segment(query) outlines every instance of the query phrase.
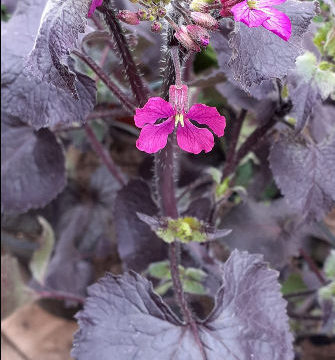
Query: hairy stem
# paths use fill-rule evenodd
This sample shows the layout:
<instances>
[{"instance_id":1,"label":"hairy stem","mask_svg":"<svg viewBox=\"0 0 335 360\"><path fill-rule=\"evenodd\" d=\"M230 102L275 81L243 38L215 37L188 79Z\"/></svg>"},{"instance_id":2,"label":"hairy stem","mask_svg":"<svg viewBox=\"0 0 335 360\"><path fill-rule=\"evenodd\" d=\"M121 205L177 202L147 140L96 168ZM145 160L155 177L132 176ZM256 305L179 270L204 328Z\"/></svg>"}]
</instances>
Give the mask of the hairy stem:
<instances>
[{"instance_id":1,"label":"hairy stem","mask_svg":"<svg viewBox=\"0 0 335 360\"><path fill-rule=\"evenodd\" d=\"M149 92L147 88L142 80L138 67L136 65L130 50L128 44L126 37L123 32L119 22L116 17L114 11L103 4L98 10L102 12L113 36L118 50L124 65L125 70L132 90L134 95L140 106L144 106L149 96Z\"/></svg>"},{"instance_id":2,"label":"hairy stem","mask_svg":"<svg viewBox=\"0 0 335 360\"><path fill-rule=\"evenodd\" d=\"M99 66L93 59L86 55L74 49L73 53L90 67L95 73L105 84L111 91L125 108L131 113L133 114L135 110L135 104L129 99L128 99L127 95L122 92L119 88Z\"/></svg>"},{"instance_id":3,"label":"hairy stem","mask_svg":"<svg viewBox=\"0 0 335 360\"><path fill-rule=\"evenodd\" d=\"M178 218L177 200L175 195L174 172L174 157L175 137L170 134L166 147L156 154L155 159L155 169L157 190L160 198L160 206L163 217ZM169 245L169 256L171 276L176 300L181 310L185 322L190 328L204 360L206 360L206 356L203 345L200 338L197 325L186 299L181 280L178 266L179 262L179 249L180 245L176 240ZM168 74L164 78L161 92L162 98L168 99L168 92L170 85L174 84L176 75L172 58L170 52L166 52L166 67L165 74Z\"/></svg>"},{"instance_id":4,"label":"hairy stem","mask_svg":"<svg viewBox=\"0 0 335 360\"><path fill-rule=\"evenodd\" d=\"M108 169L119 183L122 186L126 185L116 166L113 161L108 152L102 145L97 138L92 128L87 124L83 126L85 127L84 128L92 146L92 147L97 154Z\"/></svg>"}]
</instances>

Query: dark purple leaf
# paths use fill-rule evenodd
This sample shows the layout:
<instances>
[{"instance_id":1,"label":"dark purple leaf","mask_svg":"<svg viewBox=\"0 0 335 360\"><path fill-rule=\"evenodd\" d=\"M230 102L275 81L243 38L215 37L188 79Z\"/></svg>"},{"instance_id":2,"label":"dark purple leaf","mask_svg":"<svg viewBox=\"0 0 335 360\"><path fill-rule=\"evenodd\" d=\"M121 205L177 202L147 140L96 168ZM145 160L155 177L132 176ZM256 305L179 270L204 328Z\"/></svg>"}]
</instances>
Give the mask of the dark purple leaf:
<instances>
[{"instance_id":1,"label":"dark purple leaf","mask_svg":"<svg viewBox=\"0 0 335 360\"><path fill-rule=\"evenodd\" d=\"M75 335L72 356L76 359L84 360L117 358L119 360L135 359L140 360L156 359L169 360L198 360L203 359L198 346L189 327L176 318L169 308L158 295L153 292L151 283L136 273L131 272L118 277L109 274L88 289L89 295L83 310L77 314L80 329ZM276 271L270 270L259 255L250 255L245 252L234 251L223 267L223 284L217 295L215 308L205 321L198 320L198 331L207 360L228 359L260 359L293 360L292 341L285 308L286 302L282 299Z\"/></svg>"},{"instance_id":2,"label":"dark purple leaf","mask_svg":"<svg viewBox=\"0 0 335 360\"><path fill-rule=\"evenodd\" d=\"M311 119L309 123L309 128L314 140L318 143L325 139L326 137L334 131L335 127L335 106L328 104L316 104L314 114Z\"/></svg>"},{"instance_id":3,"label":"dark purple leaf","mask_svg":"<svg viewBox=\"0 0 335 360\"><path fill-rule=\"evenodd\" d=\"M69 94L35 78L28 78L23 72L23 66L24 59L31 49L34 43L34 38L38 30L39 24L39 20L45 4L45 0L38 0L34 2L30 0L20 2L15 13L11 18L9 22L3 25L1 49L3 55L1 64L2 92L2 104L1 109L3 115L18 117L20 120L33 126L37 129L44 127L70 126L75 122L84 123L88 114L93 108L95 104L95 95L96 91L94 81L88 77L78 73L78 80L77 87L80 100L74 100ZM47 47L42 51L47 52Z\"/></svg>"},{"instance_id":4,"label":"dark purple leaf","mask_svg":"<svg viewBox=\"0 0 335 360\"><path fill-rule=\"evenodd\" d=\"M221 225L232 230L230 234L221 241L233 249L246 250L253 253L260 253L264 255L265 260L270 262L273 267L279 268L289 262L291 256L298 255L298 250L301 245L299 239L299 234L294 228L294 212L288 208L284 202L280 200L267 205L263 203L257 203L250 200L233 208L229 213L224 215Z\"/></svg>"},{"instance_id":5,"label":"dark purple leaf","mask_svg":"<svg viewBox=\"0 0 335 360\"><path fill-rule=\"evenodd\" d=\"M45 282L47 287L56 290L64 291L78 295L85 296L87 287L93 280L93 269L90 262L82 258L75 245L75 241L83 231L83 225L90 221L90 208L80 205L67 211L63 216L60 222L59 227L61 230L55 250L54 254L48 266Z\"/></svg>"},{"instance_id":6,"label":"dark purple leaf","mask_svg":"<svg viewBox=\"0 0 335 360\"><path fill-rule=\"evenodd\" d=\"M210 199L205 197L201 197L194 200L189 204L187 209L183 214L183 216L189 216L194 217L207 223L212 209L212 203Z\"/></svg>"},{"instance_id":7,"label":"dark purple leaf","mask_svg":"<svg viewBox=\"0 0 335 360\"><path fill-rule=\"evenodd\" d=\"M308 220L321 219L326 212L330 210L335 200L335 178L333 172L335 165L335 138L334 132L318 144L307 142L298 138L294 139L290 136L282 135L278 141L274 144L270 154L270 163L274 176L276 182L288 202Z\"/></svg>"},{"instance_id":8,"label":"dark purple leaf","mask_svg":"<svg viewBox=\"0 0 335 360\"><path fill-rule=\"evenodd\" d=\"M87 15L91 4L91 0L48 0L44 11L39 30L33 49L26 64L30 73L41 81L45 81L52 84L58 88L66 90L70 90L74 97L79 98L76 88L76 75L72 70L69 64L69 55L77 46L78 39L80 34L84 33L87 21Z\"/></svg>"},{"instance_id":9,"label":"dark purple leaf","mask_svg":"<svg viewBox=\"0 0 335 360\"><path fill-rule=\"evenodd\" d=\"M313 115L314 106L318 103L321 103L321 98L318 91L317 87L313 86L311 83L307 83L301 80L297 75L291 74L288 84L289 92L293 105L292 116L297 120L296 127L296 131L298 132L302 131L310 117Z\"/></svg>"},{"instance_id":10,"label":"dark purple leaf","mask_svg":"<svg viewBox=\"0 0 335 360\"><path fill-rule=\"evenodd\" d=\"M138 271L145 270L149 263L161 260L166 258L166 244L159 238L155 234L146 223L145 223L138 217L137 213L142 213L149 216L158 216L158 208L152 199L150 189L147 184L139 180L133 180L128 183L117 195L115 203L114 217L117 237L119 254L126 267Z\"/></svg>"},{"instance_id":11,"label":"dark purple leaf","mask_svg":"<svg viewBox=\"0 0 335 360\"><path fill-rule=\"evenodd\" d=\"M294 356L292 346L293 337L290 333L286 311L286 303L283 299L280 292L280 286L277 280L278 272L268 268L261 255L254 255L235 250L224 265L223 272L223 285L216 296L216 305L211 314L205 322L206 330L201 333L201 337L206 347L207 356L209 360L224 359L257 359L292 360Z\"/></svg>"},{"instance_id":12,"label":"dark purple leaf","mask_svg":"<svg viewBox=\"0 0 335 360\"><path fill-rule=\"evenodd\" d=\"M44 206L57 196L63 189L66 183L65 172L65 161L63 151L55 136L49 130L45 129L35 132L29 127L16 120L9 122L2 122L1 150L1 174L2 185L1 189L2 201L2 210L8 213L22 213L32 208L39 208Z\"/></svg>"},{"instance_id":13,"label":"dark purple leaf","mask_svg":"<svg viewBox=\"0 0 335 360\"><path fill-rule=\"evenodd\" d=\"M56 245L55 252L50 262L46 284L53 289L72 292L81 295L86 294L86 288L92 281L92 264L86 259L94 257L99 251L100 255L109 256L108 252L111 248L113 237L112 223L113 219L112 213L116 194L120 186L106 167L101 166L92 174L90 186L85 200L67 210L62 216L56 227L58 241ZM108 251L101 255L101 248ZM82 257L85 256L86 260Z\"/></svg>"},{"instance_id":14,"label":"dark purple leaf","mask_svg":"<svg viewBox=\"0 0 335 360\"><path fill-rule=\"evenodd\" d=\"M313 114L314 107L322 102L322 100L326 100L335 90L335 76L332 71L320 69L317 58L312 52L306 52L296 60L296 70L290 73L287 80L289 93L293 106L292 116L297 120L296 131L299 132L303 129L307 122Z\"/></svg>"},{"instance_id":15,"label":"dark purple leaf","mask_svg":"<svg viewBox=\"0 0 335 360\"><path fill-rule=\"evenodd\" d=\"M247 88L255 84L259 84L265 80L276 78L282 78L287 74L290 69L294 68L296 58L300 54L303 37L307 30L310 23L316 12L316 2L310 2L289 0L282 4L275 7L289 16L292 24L292 34L290 40L286 42L271 32L262 27L250 28L242 23L236 23L236 27L230 38L229 45L233 49L233 53L229 63L233 71L235 79L239 81L243 87Z\"/></svg>"},{"instance_id":16,"label":"dark purple leaf","mask_svg":"<svg viewBox=\"0 0 335 360\"><path fill-rule=\"evenodd\" d=\"M222 88L218 87L218 90L227 98L228 102L232 105L246 108L251 110L252 106L251 102L255 103L255 99L262 100L274 95L275 87L272 81L264 81L260 84L252 84L246 91L245 86L238 81L235 80L235 76L233 70L229 65L229 62L232 56L233 52L229 45L228 36L225 36L223 32L216 32L211 38L211 43L216 51L220 70L215 74L217 79L224 71L224 75L228 78L229 84Z\"/></svg>"}]
</instances>

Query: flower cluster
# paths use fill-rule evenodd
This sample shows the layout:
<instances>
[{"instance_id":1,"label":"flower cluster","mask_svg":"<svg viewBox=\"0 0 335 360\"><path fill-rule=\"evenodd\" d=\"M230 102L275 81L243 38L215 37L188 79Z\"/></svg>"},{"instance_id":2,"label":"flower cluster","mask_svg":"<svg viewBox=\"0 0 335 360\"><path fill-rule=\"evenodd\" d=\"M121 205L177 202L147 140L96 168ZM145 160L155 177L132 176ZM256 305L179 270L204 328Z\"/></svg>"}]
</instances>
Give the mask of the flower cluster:
<instances>
[{"instance_id":1,"label":"flower cluster","mask_svg":"<svg viewBox=\"0 0 335 360\"><path fill-rule=\"evenodd\" d=\"M169 102L159 97L154 97L150 98L143 108L138 108L134 118L136 126L142 129L136 145L139 150L149 153L154 153L164 148L167 143L168 136L175 131L179 147L185 151L196 154L200 153L203 149L206 152L211 151L214 145L214 140L213 135L207 128L194 126L191 121L197 122L198 124L207 126L218 136L223 136L226 124L225 117L220 115L216 108L207 106L203 104L195 104L188 111L188 88L184 85L179 86L175 85L170 87L169 95Z\"/></svg>"},{"instance_id":2,"label":"flower cluster","mask_svg":"<svg viewBox=\"0 0 335 360\"><path fill-rule=\"evenodd\" d=\"M171 0L129 0L133 3L139 2L142 7L136 11L124 10L120 10L118 14L119 20L131 25L137 25L142 21L151 21L151 31L155 32L159 32L163 29L162 21L165 20L175 31L175 36L179 43L188 50L198 52L209 44L210 32L218 29L219 23L217 19L217 10L220 10L220 16L225 17L233 17L236 22L240 21L251 27L256 27L261 26L274 33L286 41L290 38L291 32L291 22L287 15L271 6L281 4L287 0L199 0L174 2L170 4ZM167 11L167 5L171 5L176 13L180 14L179 21L179 26L174 22ZM89 12L90 17L95 9L102 4L102 0L93 0Z\"/></svg>"}]
</instances>

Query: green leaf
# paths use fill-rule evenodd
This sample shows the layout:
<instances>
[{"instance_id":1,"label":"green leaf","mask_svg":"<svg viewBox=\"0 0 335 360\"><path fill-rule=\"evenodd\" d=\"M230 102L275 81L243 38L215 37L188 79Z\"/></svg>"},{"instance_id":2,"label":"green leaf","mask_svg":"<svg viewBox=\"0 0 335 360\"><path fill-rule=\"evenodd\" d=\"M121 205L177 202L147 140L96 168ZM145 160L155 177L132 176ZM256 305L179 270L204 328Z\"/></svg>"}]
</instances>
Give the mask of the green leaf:
<instances>
[{"instance_id":1,"label":"green leaf","mask_svg":"<svg viewBox=\"0 0 335 360\"><path fill-rule=\"evenodd\" d=\"M42 217L38 217L38 221L42 227L42 233L39 238L40 246L34 253L30 262L29 267L31 271L33 276L40 284L44 283L46 272L54 245L55 239L53 230L49 223Z\"/></svg>"},{"instance_id":2,"label":"green leaf","mask_svg":"<svg viewBox=\"0 0 335 360\"><path fill-rule=\"evenodd\" d=\"M335 279L335 250L331 250L331 251L325 262L324 267L324 271L328 279Z\"/></svg>"},{"instance_id":3,"label":"green leaf","mask_svg":"<svg viewBox=\"0 0 335 360\"><path fill-rule=\"evenodd\" d=\"M206 294L206 291L202 284L197 281L188 279L184 279L183 282L183 288L185 292L193 294L197 294L201 295Z\"/></svg>"},{"instance_id":4,"label":"green leaf","mask_svg":"<svg viewBox=\"0 0 335 360\"><path fill-rule=\"evenodd\" d=\"M164 283L160 285L159 285L154 289L159 295L163 296L172 286L172 281L168 281Z\"/></svg>"},{"instance_id":5,"label":"green leaf","mask_svg":"<svg viewBox=\"0 0 335 360\"><path fill-rule=\"evenodd\" d=\"M301 274L293 273L287 279L282 285L282 286L281 290L284 295L287 294L301 290L303 290L307 289L307 288L300 275Z\"/></svg>"},{"instance_id":6,"label":"green leaf","mask_svg":"<svg viewBox=\"0 0 335 360\"><path fill-rule=\"evenodd\" d=\"M200 281L204 280L204 279L207 275L203 270L191 267L188 267L185 272L185 276L191 280Z\"/></svg>"},{"instance_id":7,"label":"green leaf","mask_svg":"<svg viewBox=\"0 0 335 360\"><path fill-rule=\"evenodd\" d=\"M317 65L317 60L314 54L310 52L306 52L306 53L298 57L296 62L296 66L297 74L303 79L305 83L311 83L311 86L316 86L321 96L324 100L331 94L335 92L335 74L332 67L332 63L322 62Z\"/></svg>"},{"instance_id":8,"label":"green leaf","mask_svg":"<svg viewBox=\"0 0 335 360\"><path fill-rule=\"evenodd\" d=\"M252 161L250 160L243 164L238 167L236 173L235 184L239 186L246 187L251 179L253 175L253 168Z\"/></svg>"},{"instance_id":9,"label":"green leaf","mask_svg":"<svg viewBox=\"0 0 335 360\"><path fill-rule=\"evenodd\" d=\"M161 261L159 262L151 263L148 269L150 276L160 279L170 279L171 277L169 263L168 261Z\"/></svg>"},{"instance_id":10,"label":"green leaf","mask_svg":"<svg viewBox=\"0 0 335 360\"><path fill-rule=\"evenodd\" d=\"M225 194L229 188L230 177L226 177L219 185L217 185L215 194L218 199L225 195Z\"/></svg>"}]
</instances>

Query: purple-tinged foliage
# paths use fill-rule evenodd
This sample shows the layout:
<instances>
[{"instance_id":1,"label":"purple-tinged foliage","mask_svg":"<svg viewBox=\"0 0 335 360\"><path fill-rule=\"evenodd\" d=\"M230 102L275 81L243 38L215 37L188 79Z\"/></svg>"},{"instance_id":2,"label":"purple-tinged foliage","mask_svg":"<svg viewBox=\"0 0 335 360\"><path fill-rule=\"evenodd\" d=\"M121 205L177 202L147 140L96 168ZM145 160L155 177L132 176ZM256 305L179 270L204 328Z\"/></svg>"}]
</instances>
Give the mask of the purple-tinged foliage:
<instances>
[{"instance_id":1,"label":"purple-tinged foliage","mask_svg":"<svg viewBox=\"0 0 335 360\"><path fill-rule=\"evenodd\" d=\"M321 104L323 100L326 100L331 94L335 92L335 75L333 71L329 69L322 69L322 63L318 64L316 56L312 52L307 52L297 58L295 71L290 73L287 80L289 95L293 104L292 115L296 120L296 131L300 132L313 114L314 108L317 104ZM324 62L326 66L332 66L330 63Z\"/></svg>"},{"instance_id":2,"label":"purple-tinged foliage","mask_svg":"<svg viewBox=\"0 0 335 360\"><path fill-rule=\"evenodd\" d=\"M114 218L118 243L118 251L126 269L131 269L139 272L145 270L148 263L164 259L167 255L167 248L165 243L157 237L147 224L140 220L137 213L142 213L151 216L158 215L159 211L151 196L150 188L146 183L140 180L132 180L125 187L118 192L115 202Z\"/></svg>"},{"instance_id":3,"label":"purple-tinged foliage","mask_svg":"<svg viewBox=\"0 0 335 360\"><path fill-rule=\"evenodd\" d=\"M242 23L236 24L235 29L231 36L229 44L233 51L232 57L229 64L233 71L235 79L239 81L246 89L254 84L259 84L265 80L276 78L283 78L294 66L296 58L301 52L301 45L303 37L308 29L312 19L316 13L316 2L305 2L293 0L289 0L284 3L276 7L290 18L292 25L292 34L289 41L285 42L274 34L261 27L251 28Z\"/></svg>"},{"instance_id":4,"label":"purple-tinged foliage","mask_svg":"<svg viewBox=\"0 0 335 360\"><path fill-rule=\"evenodd\" d=\"M48 0L42 16L41 23L34 47L29 56L27 63L27 72L41 81L49 83L56 87L70 92L76 99L80 99L79 90L76 85L78 79L69 62L69 56L72 50L76 49L79 35L84 32L87 21L87 15L91 4L91 0Z\"/></svg>"},{"instance_id":5,"label":"purple-tinged foliage","mask_svg":"<svg viewBox=\"0 0 335 360\"><path fill-rule=\"evenodd\" d=\"M39 25L39 20L45 4L45 0L32 1L28 0L20 2L16 11L7 23L2 24L2 38L1 47L2 51L1 70L1 81L2 98L1 111L3 119L8 116L19 118L22 122L27 123L37 129L48 126L53 128L71 126L73 122L85 123L87 116L95 104L95 95L96 91L94 81L85 75L77 73L78 82L77 87L80 100L75 100L65 92L35 78L27 77L24 73L24 59L28 54L33 46Z\"/></svg>"},{"instance_id":6,"label":"purple-tinged foliage","mask_svg":"<svg viewBox=\"0 0 335 360\"><path fill-rule=\"evenodd\" d=\"M112 227L113 219L113 210L116 194L120 187L119 183L112 177L106 167L100 166L92 175L90 181L90 185L86 200L76 203L72 202L72 206L61 217L56 227L57 231L57 242L53 256L49 264L46 281L46 285L55 290L65 291L83 296L86 294L86 287L92 283L93 279L93 270L92 265L87 258L93 258L100 250L99 248L108 249L102 255L106 257L110 255L108 251L111 247L113 239ZM82 258L84 254L86 258Z\"/></svg>"},{"instance_id":7,"label":"purple-tinged foliage","mask_svg":"<svg viewBox=\"0 0 335 360\"><path fill-rule=\"evenodd\" d=\"M335 161L335 140L334 131L319 144L299 138L294 138L291 136L282 135L278 141L272 147L269 160L274 176L276 182L288 202L303 216L308 220L320 219L334 206L335 198L335 179L334 175Z\"/></svg>"},{"instance_id":8,"label":"purple-tinged foliage","mask_svg":"<svg viewBox=\"0 0 335 360\"><path fill-rule=\"evenodd\" d=\"M293 210L289 208L283 200L278 200L269 204L257 203L250 200L238 205L225 215L222 221L222 226L232 229L232 232L222 240L222 243L227 245L232 249L246 250L253 253L262 253L267 261L275 268L281 268L290 261L290 257L298 255L298 250L301 245L300 241L299 232L294 227L296 223Z\"/></svg>"},{"instance_id":9,"label":"purple-tinged foliage","mask_svg":"<svg viewBox=\"0 0 335 360\"><path fill-rule=\"evenodd\" d=\"M7 121L3 120L1 127L1 179L2 183L1 190L1 209L7 213L23 213L30 209L43 207L58 195L63 189L66 183L64 157L63 150L53 133L46 129L36 132L28 126L15 119L7 119Z\"/></svg>"},{"instance_id":10,"label":"purple-tinged foliage","mask_svg":"<svg viewBox=\"0 0 335 360\"><path fill-rule=\"evenodd\" d=\"M152 285L138 274L132 272L121 276L115 276L108 274L97 283L89 288L89 296L83 310L77 314L80 329L75 335L72 357L79 360L108 359L112 355L119 360L134 358L138 360L155 359L197 360L203 358L189 326L179 320L158 295L153 292ZM245 252L234 251L223 267L223 284L218 292L214 309L206 320L196 320L200 338L205 350L207 360L215 360L219 358L293 360L292 341L285 308L287 303L282 299L277 279L278 273L268 268L261 255L251 255Z\"/></svg>"}]
</instances>

